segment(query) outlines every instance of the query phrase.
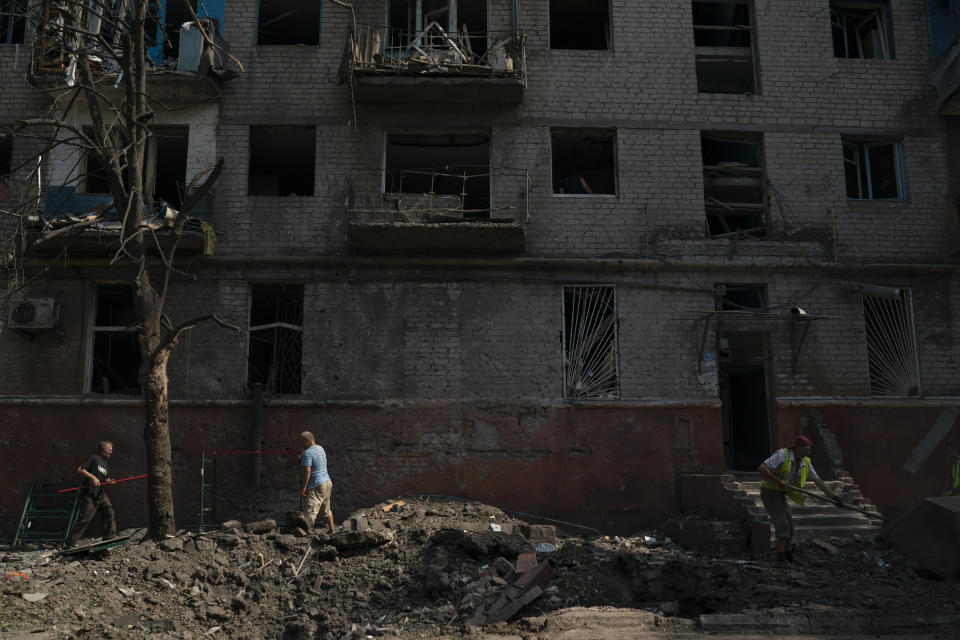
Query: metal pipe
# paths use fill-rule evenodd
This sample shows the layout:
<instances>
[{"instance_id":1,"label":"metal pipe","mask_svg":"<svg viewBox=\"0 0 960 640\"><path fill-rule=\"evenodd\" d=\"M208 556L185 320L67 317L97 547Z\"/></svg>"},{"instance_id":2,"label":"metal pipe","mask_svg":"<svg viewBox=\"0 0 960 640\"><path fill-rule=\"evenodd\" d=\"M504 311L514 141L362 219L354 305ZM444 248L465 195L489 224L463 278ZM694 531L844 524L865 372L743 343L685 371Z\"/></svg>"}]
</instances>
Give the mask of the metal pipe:
<instances>
[{"instance_id":1,"label":"metal pipe","mask_svg":"<svg viewBox=\"0 0 960 640\"><path fill-rule=\"evenodd\" d=\"M519 0L513 0L513 27L514 35L516 38L519 34Z\"/></svg>"}]
</instances>

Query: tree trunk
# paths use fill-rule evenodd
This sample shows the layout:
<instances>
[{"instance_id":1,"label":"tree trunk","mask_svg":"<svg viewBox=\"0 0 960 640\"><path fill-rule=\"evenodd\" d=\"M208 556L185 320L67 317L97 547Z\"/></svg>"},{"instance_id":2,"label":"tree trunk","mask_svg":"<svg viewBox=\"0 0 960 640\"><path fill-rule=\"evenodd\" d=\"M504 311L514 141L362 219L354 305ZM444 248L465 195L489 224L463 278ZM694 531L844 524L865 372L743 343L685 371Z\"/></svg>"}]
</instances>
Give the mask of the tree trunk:
<instances>
[{"instance_id":1,"label":"tree trunk","mask_svg":"<svg viewBox=\"0 0 960 640\"><path fill-rule=\"evenodd\" d=\"M146 448L149 476L148 480L149 536L155 539L161 539L175 532L171 469L171 445L169 427L169 413L168 380L166 371L168 352L163 352L157 356L155 361L146 370L141 382L144 401L145 417L144 440Z\"/></svg>"}]
</instances>

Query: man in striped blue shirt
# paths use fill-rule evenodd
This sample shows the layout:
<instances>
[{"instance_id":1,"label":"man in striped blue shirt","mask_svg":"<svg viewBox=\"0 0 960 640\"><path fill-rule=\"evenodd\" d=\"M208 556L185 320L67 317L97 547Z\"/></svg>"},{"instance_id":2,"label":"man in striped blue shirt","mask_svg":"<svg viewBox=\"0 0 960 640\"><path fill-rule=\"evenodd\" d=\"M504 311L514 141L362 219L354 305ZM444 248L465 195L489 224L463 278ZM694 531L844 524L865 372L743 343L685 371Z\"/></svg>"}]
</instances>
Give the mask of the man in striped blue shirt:
<instances>
[{"instance_id":1,"label":"man in striped blue shirt","mask_svg":"<svg viewBox=\"0 0 960 640\"><path fill-rule=\"evenodd\" d=\"M306 448L301 456L302 477L301 482L301 496L306 499L306 515L309 522L313 525L318 513L324 516L329 528L330 533L334 532L335 528L331 505L332 482L327 471L326 455L324 449L316 443L313 434L307 430L300 434L302 445Z\"/></svg>"}]
</instances>

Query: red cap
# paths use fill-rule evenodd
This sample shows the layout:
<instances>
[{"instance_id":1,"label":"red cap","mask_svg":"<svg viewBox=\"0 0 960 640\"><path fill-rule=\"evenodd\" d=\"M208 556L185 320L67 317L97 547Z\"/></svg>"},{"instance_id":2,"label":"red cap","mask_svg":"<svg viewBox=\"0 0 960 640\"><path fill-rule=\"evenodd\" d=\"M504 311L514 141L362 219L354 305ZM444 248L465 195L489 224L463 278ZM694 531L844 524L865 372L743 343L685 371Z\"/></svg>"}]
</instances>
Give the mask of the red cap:
<instances>
[{"instance_id":1,"label":"red cap","mask_svg":"<svg viewBox=\"0 0 960 640\"><path fill-rule=\"evenodd\" d=\"M807 437L802 435L798 435L795 439L793 447L802 446L806 446L811 444L811 440Z\"/></svg>"}]
</instances>

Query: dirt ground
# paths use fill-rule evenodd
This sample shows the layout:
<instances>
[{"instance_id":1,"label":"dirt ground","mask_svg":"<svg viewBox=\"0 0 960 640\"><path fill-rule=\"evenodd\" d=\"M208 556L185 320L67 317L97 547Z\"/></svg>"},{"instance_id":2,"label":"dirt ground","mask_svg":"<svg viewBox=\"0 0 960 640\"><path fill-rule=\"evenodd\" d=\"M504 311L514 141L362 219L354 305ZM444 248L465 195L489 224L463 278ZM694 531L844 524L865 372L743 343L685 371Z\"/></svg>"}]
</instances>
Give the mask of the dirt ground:
<instances>
[{"instance_id":1,"label":"dirt ground","mask_svg":"<svg viewBox=\"0 0 960 640\"><path fill-rule=\"evenodd\" d=\"M547 525L526 523L485 504L436 498L404 497L352 513L334 535L298 530L295 517L286 522L227 523L213 532L184 532L157 545L136 531L129 544L96 554L60 555L56 548L0 551L0 566L4 573L0 603L0 636L38 640L69 638L273 638L292 640L381 637L402 640L449 638L523 639L657 637L731 636L776 633L955 638L960 615L960 581L944 581L920 570L891 549L863 538L801 541L796 564L785 568L730 555L722 557L682 548L652 531L627 538L569 536Z\"/></svg>"}]
</instances>

